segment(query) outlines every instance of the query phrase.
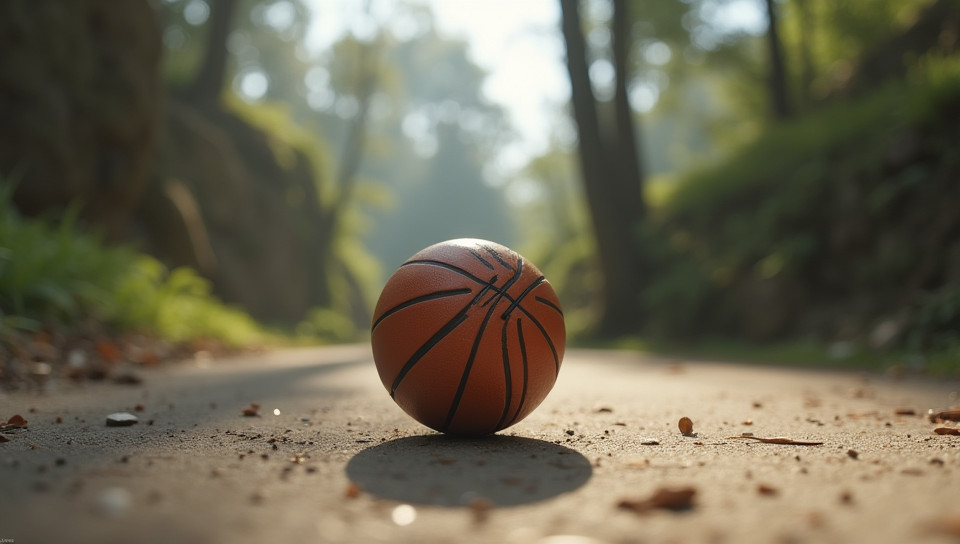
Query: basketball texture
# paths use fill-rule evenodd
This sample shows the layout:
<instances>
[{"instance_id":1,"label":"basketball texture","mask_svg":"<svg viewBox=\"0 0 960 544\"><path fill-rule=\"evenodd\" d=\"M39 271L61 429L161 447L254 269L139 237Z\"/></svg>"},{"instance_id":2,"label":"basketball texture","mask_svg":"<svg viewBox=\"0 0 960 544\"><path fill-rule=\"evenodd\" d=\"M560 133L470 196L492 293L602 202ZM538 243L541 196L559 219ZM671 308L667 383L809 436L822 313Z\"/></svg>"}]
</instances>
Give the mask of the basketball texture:
<instances>
[{"instance_id":1,"label":"basketball texture","mask_svg":"<svg viewBox=\"0 0 960 544\"><path fill-rule=\"evenodd\" d=\"M386 283L374 312L371 340L374 358L382 383L399 406L414 419L435 430L456 435L477 436L497 432L523 419L542 402L555 383L564 353L565 329L562 308L552 287L536 267L505 246L479 239L456 239L429 246L402 264Z\"/></svg>"}]
</instances>

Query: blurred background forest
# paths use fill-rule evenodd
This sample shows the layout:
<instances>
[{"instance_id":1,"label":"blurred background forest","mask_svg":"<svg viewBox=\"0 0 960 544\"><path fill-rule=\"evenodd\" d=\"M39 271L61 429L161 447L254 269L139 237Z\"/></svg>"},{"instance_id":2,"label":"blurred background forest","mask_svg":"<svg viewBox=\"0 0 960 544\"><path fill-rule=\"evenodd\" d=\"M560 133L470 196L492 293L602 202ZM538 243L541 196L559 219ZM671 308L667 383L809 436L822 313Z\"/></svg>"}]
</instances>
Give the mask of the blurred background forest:
<instances>
[{"instance_id":1,"label":"blurred background forest","mask_svg":"<svg viewBox=\"0 0 960 544\"><path fill-rule=\"evenodd\" d=\"M251 345L283 338L337 342L364 339L379 289L397 265L426 245L454 237L486 238L514 247L535 262L558 289L574 341L779 359L894 364L936 372L958 372L960 358L960 0L548 0L477 2L454 0L88 0L54 1L9 0L0 6L0 379L26 379L39 362L124 359L138 364L176 353L174 346Z\"/></svg>"}]
</instances>

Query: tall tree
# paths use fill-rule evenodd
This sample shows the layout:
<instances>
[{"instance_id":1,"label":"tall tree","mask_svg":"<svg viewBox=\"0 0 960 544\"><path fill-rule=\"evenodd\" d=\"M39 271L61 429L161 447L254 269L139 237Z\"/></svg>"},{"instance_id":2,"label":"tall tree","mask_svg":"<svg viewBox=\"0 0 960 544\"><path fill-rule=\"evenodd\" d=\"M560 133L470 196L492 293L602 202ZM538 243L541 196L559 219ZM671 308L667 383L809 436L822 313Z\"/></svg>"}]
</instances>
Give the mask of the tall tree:
<instances>
[{"instance_id":1,"label":"tall tree","mask_svg":"<svg viewBox=\"0 0 960 544\"><path fill-rule=\"evenodd\" d=\"M380 37L374 42L362 42L357 44L355 63L356 70L353 93L358 103L357 113L352 118L346 140L344 141L338 166L336 194L329 205L318 214L318 255L321 261L321 272L328 273L334 253L333 243L342 233L343 219L348 207L354 204L353 199L358 179L358 174L364 155L367 140L371 100L377 84L377 59L380 48ZM329 305L332 300L329 283L322 281L319 285L323 288L318 294L318 303L323 306Z\"/></svg>"},{"instance_id":2,"label":"tall tree","mask_svg":"<svg viewBox=\"0 0 960 544\"><path fill-rule=\"evenodd\" d=\"M207 0L210 10L205 49L202 63L194 78L185 93L186 98L197 105L210 106L217 104L227 77L227 65L229 58L228 39L233 26L233 20L238 2L234 0Z\"/></svg>"},{"instance_id":3,"label":"tall tree","mask_svg":"<svg viewBox=\"0 0 960 544\"><path fill-rule=\"evenodd\" d=\"M815 41L814 34L815 30L813 16L812 0L796 0L794 3L797 11L798 27L798 41L797 46L800 53L801 72L800 97L800 107L808 107L812 98L812 90L814 78L813 45Z\"/></svg>"},{"instance_id":4,"label":"tall tree","mask_svg":"<svg viewBox=\"0 0 960 544\"><path fill-rule=\"evenodd\" d=\"M578 0L561 0L562 29L567 51L566 63L571 83L573 112L578 128L578 146L581 174L597 244L598 258L603 279L601 310L597 333L612 336L639 331L643 318L640 309L640 294L644 271L640 234L645 208L642 191L642 170L635 138L633 115L627 96L629 46L630 42L627 6L627 0L614 0L613 51L616 82L613 109L613 127L608 126L608 118L601 118L589 75L587 48L583 33Z\"/></svg>"},{"instance_id":5,"label":"tall tree","mask_svg":"<svg viewBox=\"0 0 960 544\"><path fill-rule=\"evenodd\" d=\"M768 28L766 34L770 66L769 73L769 94L771 101L773 115L778 120L788 119L792 113L788 95L788 89L782 41L779 34L776 4L776 0L765 0L768 19Z\"/></svg>"}]
</instances>

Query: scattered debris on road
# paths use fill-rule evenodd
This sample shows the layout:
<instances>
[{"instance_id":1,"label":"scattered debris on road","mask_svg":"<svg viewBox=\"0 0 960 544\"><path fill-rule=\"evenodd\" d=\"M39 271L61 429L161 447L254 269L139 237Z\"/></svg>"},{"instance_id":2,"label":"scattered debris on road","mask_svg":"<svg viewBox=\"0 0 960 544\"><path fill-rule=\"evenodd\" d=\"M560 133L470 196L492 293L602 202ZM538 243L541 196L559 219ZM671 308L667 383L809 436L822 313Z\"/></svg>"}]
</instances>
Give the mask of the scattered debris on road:
<instances>
[{"instance_id":1,"label":"scattered debris on road","mask_svg":"<svg viewBox=\"0 0 960 544\"><path fill-rule=\"evenodd\" d=\"M256 403L251 403L249 407L243 409L241 414L245 417L259 417L259 412L260 405Z\"/></svg>"},{"instance_id":2,"label":"scattered debris on road","mask_svg":"<svg viewBox=\"0 0 960 544\"><path fill-rule=\"evenodd\" d=\"M960 421L960 407L955 406L944 410L936 411L929 409L927 413L929 419L931 423L940 423L946 421Z\"/></svg>"},{"instance_id":3,"label":"scattered debris on road","mask_svg":"<svg viewBox=\"0 0 960 544\"><path fill-rule=\"evenodd\" d=\"M654 492L649 498L639 500L623 499L617 505L618 508L628 510L638 514L643 514L655 509L664 509L674 511L683 511L692 509L694 505L693 500L697 492L695 487L689 487L669 488L661 488Z\"/></svg>"},{"instance_id":4,"label":"scattered debris on road","mask_svg":"<svg viewBox=\"0 0 960 544\"><path fill-rule=\"evenodd\" d=\"M776 488L762 483L757 486L757 491L759 495L764 496L775 496L779 494L779 490Z\"/></svg>"},{"instance_id":5,"label":"scattered debris on road","mask_svg":"<svg viewBox=\"0 0 960 544\"><path fill-rule=\"evenodd\" d=\"M786 438L763 438L754 436L751 434L745 433L739 436L727 437L727 439L746 439L768 444L792 445L809 446L823 445L823 442L815 441L802 441Z\"/></svg>"},{"instance_id":6,"label":"scattered debris on road","mask_svg":"<svg viewBox=\"0 0 960 544\"><path fill-rule=\"evenodd\" d=\"M135 415L125 412L119 412L108 415L106 419L106 425L110 427L115 427L130 426L136 424L139 420Z\"/></svg>"},{"instance_id":7,"label":"scattered debris on road","mask_svg":"<svg viewBox=\"0 0 960 544\"><path fill-rule=\"evenodd\" d=\"M351 482L347 487L344 494L346 498L351 499L355 499L359 497L362 493L362 487L355 483Z\"/></svg>"},{"instance_id":8,"label":"scattered debris on road","mask_svg":"<svg viewBox=\"0 0 960 544\"><path fill-rule=\"evenodd\" d=\"M955 435L960 436L960 428L939 427L935 429L934 428L934 432L939 435Z\"/></svg>"},{"instance_id":9,"label":"scattered debris on road","mask_svg":"<svg viewBox=\"0 0 960 544\"><path fill-rule=\"evenodd\" d=\"M0 432L1 432L19 429L23 429L27 427L27 421L22 416L18 415L14 415L5 423L0 423Z\"/></svg>"}]
</instances>

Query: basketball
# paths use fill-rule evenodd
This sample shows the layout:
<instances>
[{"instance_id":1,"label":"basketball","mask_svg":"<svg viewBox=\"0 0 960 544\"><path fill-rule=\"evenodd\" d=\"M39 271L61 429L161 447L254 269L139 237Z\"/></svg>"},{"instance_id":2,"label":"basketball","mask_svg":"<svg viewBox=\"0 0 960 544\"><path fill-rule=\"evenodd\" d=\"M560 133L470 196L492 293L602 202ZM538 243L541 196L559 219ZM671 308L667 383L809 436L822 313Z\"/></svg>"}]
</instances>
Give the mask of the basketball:
<instances>
[{"instance_id":1,"label":"basketball","mask_svg":"<svg viewBox=\"0 0 960 544\"><path fill-rule=\"evenodd\" d=\"M402 264L387 281L374 310L371 341L374 359L382 383L396 403L410 416L433 430L456 435L479 436L494 433L520 421L540 405L554 385L564 356L565 330L563 313L556 292L536 267L514 251L497 243L476 239L455 239L426 247Z\"/></svg>"}]
</instances>

